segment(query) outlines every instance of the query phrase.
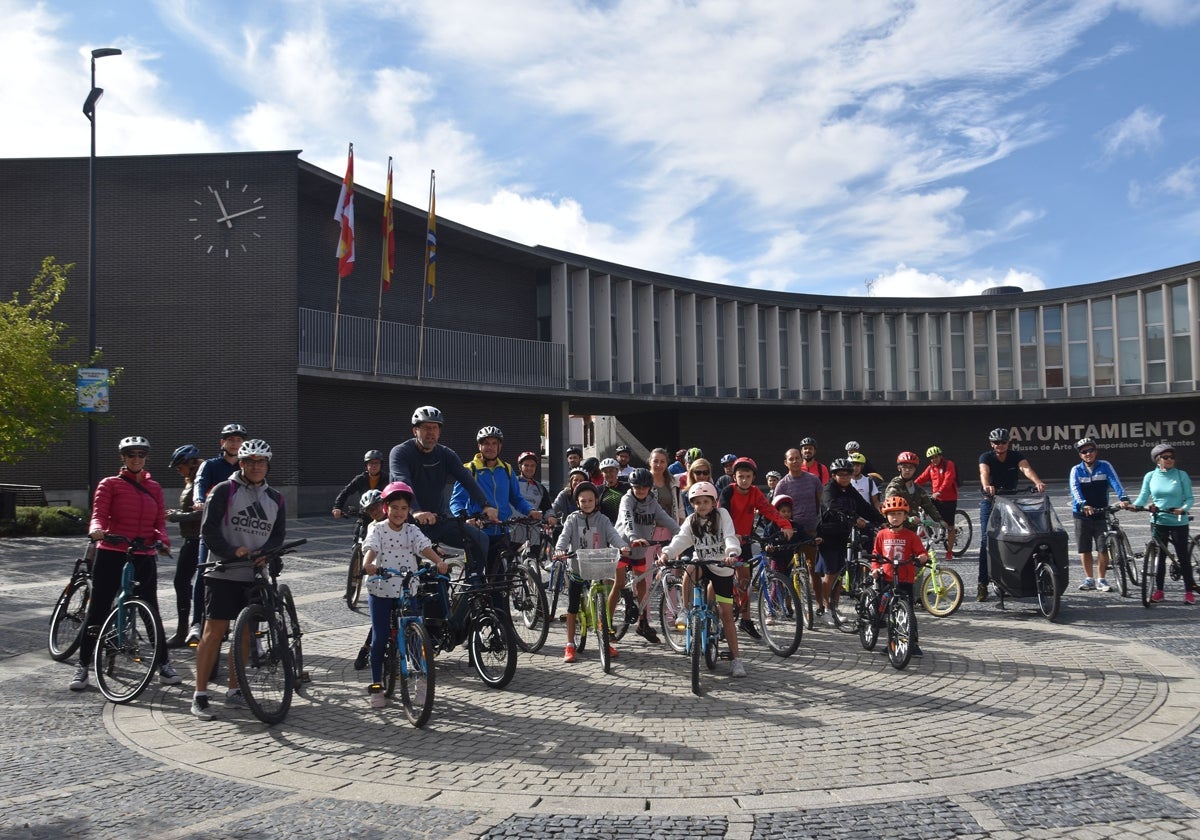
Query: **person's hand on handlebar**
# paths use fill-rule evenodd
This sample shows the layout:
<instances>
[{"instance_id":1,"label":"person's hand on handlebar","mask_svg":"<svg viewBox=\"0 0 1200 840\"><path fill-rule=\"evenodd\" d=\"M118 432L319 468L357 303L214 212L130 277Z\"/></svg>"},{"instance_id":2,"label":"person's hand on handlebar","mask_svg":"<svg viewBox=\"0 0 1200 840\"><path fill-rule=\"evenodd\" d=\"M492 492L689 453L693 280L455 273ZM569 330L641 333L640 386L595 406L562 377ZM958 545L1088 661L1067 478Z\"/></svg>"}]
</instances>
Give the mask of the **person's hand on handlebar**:
<instances>
[{"instance_id":1,"label":"person's hand on handlebar","mask_svg":"<svg viewBox=\"0 0 1200 840\"><path fill-rule=\"evenodd\" d=\"M498 509L491 506L487 506L482 509L481 513L492 522L497 523L499 522Z\"/></svg>"},{"instance_id":2,"label":"person's hand on handlebar","mask_svg":"<svg viewBox=\"0 0 1200 840\"><path fill-rule=\"evenodd\" d=\"M100 541L104 539L106 535L102 529L97 529L89 533L89 538L93 541Z\"/></svg>"},{"instance_id":3,"label":"person's hand on handlebar","mask_svg":"<svg viewBox=\"0 0 1200 840\"><path fill-rule=\"evenodd\" d=\"M418 511L412 515L414 520L418 525L432 525L436 523L437 519L437 514L427 511Z\"/></svg>"}]
</instances>

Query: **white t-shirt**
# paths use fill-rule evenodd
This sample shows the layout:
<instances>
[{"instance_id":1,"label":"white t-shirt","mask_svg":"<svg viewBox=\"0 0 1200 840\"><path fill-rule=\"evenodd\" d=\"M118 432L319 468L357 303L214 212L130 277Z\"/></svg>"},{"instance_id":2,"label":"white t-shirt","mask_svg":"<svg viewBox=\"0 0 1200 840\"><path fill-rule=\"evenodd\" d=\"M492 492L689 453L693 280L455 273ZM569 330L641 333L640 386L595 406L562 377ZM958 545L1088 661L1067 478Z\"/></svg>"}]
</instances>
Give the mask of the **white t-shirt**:
<instances>
[{"instance_id":1,"label":"white t-shirt","mask_svg":"<svg viewBox=\"0 0 1200 840\"><path fill-rule=\"evenodd\" d=\"M874 481L870 476L864 474L859 477L851 479L851 486L859 492L868 503L874 504L874 496L878 494L879 490Z\"/></svg>"},{"instance_id":2,"label":"white t-shirt","mask_svg":"<svg viewBox=\"0 0 1200 840\"><path fill-rule=\"evenodd\" d=\"M410 522L406 522L399 531L394 530L389 521L385 519L371 523L363 543L363 552L372 549L376 552L375 564L377 568L389 568L401 571L410 570L415 571L418 566L417 556L425 549L431 547L431 542L419 528Z\"/></svg>"}]
</instances>

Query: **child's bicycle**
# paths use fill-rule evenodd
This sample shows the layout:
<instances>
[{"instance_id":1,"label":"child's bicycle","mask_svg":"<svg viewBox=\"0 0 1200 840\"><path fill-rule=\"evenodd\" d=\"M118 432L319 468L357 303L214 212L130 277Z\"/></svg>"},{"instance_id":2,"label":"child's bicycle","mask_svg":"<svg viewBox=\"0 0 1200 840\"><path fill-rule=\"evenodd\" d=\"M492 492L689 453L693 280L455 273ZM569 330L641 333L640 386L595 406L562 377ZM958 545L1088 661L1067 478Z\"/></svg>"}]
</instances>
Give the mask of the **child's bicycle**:
<instances>
[{"instance_id":1,"label":"child's bicycle","mask_svg":"<svg viewBox=\"0 0 1200 840\"><path fill-rule=\"evenodd\" d=\"M170 556L162 543L150 543L140 538L131 538L107 533L104 538L109 544L126 544L126 557L121 576L121 584L114 607L100 626L95 649L95 669L98 688L105 698L114 703L125 704L134 701L147 687L165 653L165 639L155 612L145 600L135 597L135 591L139 584L135 579L134 554L152 548L158 553Z\"/></svg>"},{"instance_id":2,"label":"child's bicycle","mask_svg":"<svg viewBox=\"0 0 1200 840\"><path fill-rule=\"evenodd\" d=\"M620 556L620 548L600 548L596 549L579 549L567 555L570 565L570 574L573 579L591 582L582 600L576 617L573 644L579 653L585 649L589 631L595 631L600 659L605 674L611 671L612 633L607 612L607 602L609 591L608 581L613 581L616 563Z\"/></svg>"},{"instance_id":3,"label":"child's bicycle","mask_svg":"<svg viewBox=\"0 0 1200 840\"><path fill-rule=\"evenodd\" d=\"M772 652L781 657L791 656L800 644L805 623L811 624L813 611L811 581L808 577L808 566L794 544L774 544L767 542L753 560L752 585L756 611L764 639ZM770 564L772 555L785 550L792 553L790 577L773 570Z\"/></svg>"},{"instance_id":4,"label":"child's bicycle","mask_svg":"<svg viewBox=\"0 0 1200 840\"><path fill-rule=\"evenodd\" d=\"M835 580L830 593L828 606L836 627L843 632L851 634L859 631L858 622L843 615L837 608L844 598L857 609L861 594L870 583L869 576L865 571L860 559L870 553L864 546L873 540L874 534L877 529L869 527L861 530L856 526L856 520L846 520L851 528L847 544L847 561L842 572Z\"/></svg>"},{"instance_id":5,"label":"child's bicycle","mask_svg":"<svg viewBox=\"0 0 1200 840\"><path fill-rule=\"evenodd\" d=\"M962 605L964 594L964 584L957 570L940 565L936 547L945 545L945 526L926 518L915 519L916 531L925 546L929 561L918 572L914 590L919 593L921 606L934 617L947 617L954 614Z\"/></svg>"},{"instance_id":6,"label":"child's bicycle","mask_svg":"<svg viewBox=\"0 0 1200 840\"><path fill-rule=\"evenodd\" d=\"M678 578L673 572L662 570L651 562L647 562L645 571L634 576L631 569L627 571L625 584L610 616L610 627L613 640L618 641L624 638L630 626L636 625L642 615L649 615L650 605L658 598L660 605L660 613L667 588L678 583ZM637 584L646 581L646 596L640 599L636 596ZM646 547L669 545L669 540L649 540Z\"/></svg>"},{"instance_id":7,"label":"child's bicycle","mask_svg":"<svg viewBox=\"0 0 1200 840\"><path fill-rule=\"evenodd\" d=\"M691 684L693 693L701 697L700 664L702 658L708 670L714 670L720 657L719 648L722 626L715 604L706 594L707 580L698 575L690 575L690 584L693 588L690 606L681 614L684 619L684 653L689 657L691 665ZM726 565L723 560L715 559L682 558L663 562L667 568L682 569L691 566L705 567Z\"/></svg>"},{"instance_id":8,"label":"child's bicycle","mask_svg":"<svg viewBox=\"0 0 1200 840\"><path fill-rule=\"evenodd\" d=\"M890 579L884 581L882 571L872 574L873 581L860 593L857 605L857 621L861 644L866 651L874 650L881 631L886 628L887 636L887 653L890 662L895 669L902 670L908 665L912 654L911 642L915 620L912 604L907 596L898 589L899 566L913 564L911 560L900 560L870 553L866 558L887 564L891 570Z\"/></svg>"},{"instance_id":9,"label":"child's bicycle","mask_svg":"<svg viewBox=\"0 0 1200 840\"><path fill-rule=\"evenodd\" d=\"M431 716L435 692L434 644L423 622L421 591L421 578L437 572L432 566L423 566L415 572L386 568L368 579L368 588L385 597L395 598L390 613L390 630L385 642L383 658L383 685L385 697L394 697L397 680L400 684L400 698L407 717L414 727L423 727Z\"/></svg>"}]
</instances>

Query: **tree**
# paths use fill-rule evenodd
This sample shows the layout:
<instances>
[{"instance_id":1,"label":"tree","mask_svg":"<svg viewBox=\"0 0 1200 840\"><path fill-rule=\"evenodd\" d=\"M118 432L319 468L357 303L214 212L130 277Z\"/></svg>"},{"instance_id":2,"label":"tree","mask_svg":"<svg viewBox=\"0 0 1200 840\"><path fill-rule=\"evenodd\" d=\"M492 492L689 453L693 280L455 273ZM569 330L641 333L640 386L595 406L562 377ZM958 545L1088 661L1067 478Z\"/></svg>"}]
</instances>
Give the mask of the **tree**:
<instances>
[{"instance_id":1,"label":"tree","mask_svg":"<svg viewBox=\"0 0 1200 840\"><path fill-rule=\"evenodd\" d=\"M73 264L61 265L52 257L47 257L29 288L26 301L22 302L21 293L15 292L9 301L0 302L0 462L14 462L39 449L43 449L61 437L63 425L75 416L75 386L76 364L58 362L55 358L69 342L61 337L68 326L49 317L65 291Z\"/></svg>"}]
</instances>

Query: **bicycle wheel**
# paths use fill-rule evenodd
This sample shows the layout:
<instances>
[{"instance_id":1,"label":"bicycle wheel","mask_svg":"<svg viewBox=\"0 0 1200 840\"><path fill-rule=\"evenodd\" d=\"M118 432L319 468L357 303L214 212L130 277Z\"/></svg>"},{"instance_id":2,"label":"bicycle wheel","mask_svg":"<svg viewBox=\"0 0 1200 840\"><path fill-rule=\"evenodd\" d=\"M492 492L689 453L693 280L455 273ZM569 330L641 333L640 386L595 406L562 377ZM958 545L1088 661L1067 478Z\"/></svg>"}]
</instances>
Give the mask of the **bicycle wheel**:
<instances>
[{"instance_id":1,"label":"bicycle wheel","mask_svg":"<svg viewBox=\"0 0 1200 840\"><path fill-rule=\"evenodd\" d=\"M491 608L479 608L471 620L468 642L472 663L481 679L489 687L500 689L506 686L514 676L517 663L517 645L512 633L508 628L508 623L495 614Z\"/></svg>"},{"instance_id":2,"label":"bicycle wheel","mask_svg":"<svg viewBox=\"0 0 1200 840\"><path fill-rule=\"evenodd\" d=\"M597 631L596 635L599 654L604 673L611 673L611 637L606 616L607 610L607 601L603 588L596 588L591 594L591 611L597 623Z\"/></svg>"},{"instance_id":3,"label":"bicycle wheel","mask_svg":"<svg viewBox=\"0 0 1200 840\"><path fill-rule=\"evenodd\" d=\"M811 576L808 571L807 562L802 562L791 574L792 585L797 596L797 605L800 611L804 625L811 631L814 626L815 615L814 604L814 594L812 586Z\"/></svg>"},{"instance_id":4,"label":"bicycle wheel","mask_svg":"<svg viewBox=\"0 0 1200 840\"><path fill-rule=\"evenodd\" d=\"M631 625L638 620L640 614L637 601L628 589L623 589L614 608L611 618L611 634L614 641L619 641L623 639Z\"/></svg>"},{"instance_id":5,"label":"bicycle wheel","mask_svg":"<svg viewBox=\"0 0 1200 840\"><path fill-rule=\"evenodd\" d=\"M353 548L348 569L345 599L348 607L352 610L356 610L360 601L363 580L362 563L363 554L361 544L357 542Z\"/></svg>"},{"instance_id":6,"label":"bicycle wheel","mask_svg":"<svg viewBox=\"0 0 1200 840\"><path fill-rule=\"evenodd\" d=\"M1124 541L1119 533L1110 543L1111 557L1112 563L1117 569L1117 575L1120 593L1122 597L1128 597L1131 583L1134 583L1130 571L1131 560L1130 555L1126 553Z\"/></svg>"},{"instance_id":7,"label":"bicycle wheel","mask_svg":"<svg viewBox=\"0 0 1200 840\"><path fill-rule=\"evenodd\" d=\"M682 582L678 576L671 575L663 579L662 586L662 593L659 605L660 626L664 637L672 649L679 653L687 652L686 627L687 621Z\"/></svg>"},{"instance_id":8,"label":"bicycle wheel","mask_svg":"<svg viewBox=\"0 0 1200 840\"><path fill-rule=\"evenodd\" d=\"M958 572L952 569L939 566L935 574L926 568L918 581L921 602L925 610L935 617L947 617L954 614L963 603L964 589L962 579Z\"/></svg>"},{"instance_id":9,"label":"bicycle wheel","mask_svg":"<svg viewBox=\"0 0 1200 840\"><path fill-rule=\"evenodd\" d=\"M895 669L902 670L908 665L912 655L911 642L914 617L908 599L894 595L889 606L887 619L888 631L888 653L889 661Z\"/></svg>"},{"instance_id":10,"label":"bicycle wheel","mask_svg":"<svg viewBox=\"0 0 1200 840\"><path fill-rule=\"evenodd\" d=\"M1042 560L1038 562L1035 568L1035 580L1039 610L1049 621L1054 622L1060 609L1060 597L1057 586L1055 569L1050 562Z\"/></svg>"},{"instance_id":11,"label":"bicycle wheel","mask_svg":"<svg viewBox=\"0 0 1200 840\"><path fill-rule=\"evenodd\" d=\"M382 664L382 682L385 696L389 698L394 697L396 684L400 675L400 662L397 635L399 631L398 626L391 626L385 642Z\"/></svg>"},{"instance_id":12,"label":"bicycle wheel","mask_svg":"<svg viewBox=\"0 0 1200 840\"><path fill-rule=\"evenodd\" d=\"M705 646L705 626L706 622L698 620L698 611L694 610L689 613L687 642L691 659L691 682L692 692L697 696L702 696L700 677L700 664L702 656L702 651Z\"/></svg>"},{"instance_id":13,"label":"bicycle wheel","mask_svg":"<svg viewBox=\"0 0 1200 840\"><path fill-rule=\"evenodd\" d=\"M268 725L277 724L285 718L291 702L294 688L294 673L278 614L261 604L251 604L243 609L236 620L230 643L232 647L234 668L238 683L248 707L259 720Z\"/></svg>"},{"instance_id":14,"label":"bicycle wheel","mask_svg":"<svg viewBox=\"0 0 1200 840\"><path fill-rule=\"evenodd\" d=\"M880 627L877 615L878 611L876 607L873 593L869 591L864 591L859 595L857 628L860 636L860 642L864 650L871 651L875 648L878 640Z\"/></svg>"},{"instance_id":15,"label":"bicycle wheel","mask_svg":"<svg viewBox=\"0 0 1200 840\"><path fill-rule=\"evenodd\" d=\"M135 700L150 683L163 650L163 638L149 605L139 599L129 599L109 613L100 628L95 650L95 668L98 687L103 696L113 703L124 704Z\"/></svg>"},{"instance_id":16,"label":"bicycle wheel","mask_svg":"<svg viewBox=\"0 0 1200 840\"><path fill-rule=\"evenodd\" d=\"M400 672L401 688L401 701L407 717L414 727L420 728L426 724L432 712L435 690L435 673L433 645L426 628L419 622L413 620L404 627L405 649L405 663Z\"/></svg>"},{"instance_id":17,"label":"bicycle wheel","mask_svg":"<svg viewBox=\"0 0 1200 840\"><path fill-rule=\"evenodd\" d=\"M771 651L782 658L793 654L801 642L804 622L802 611L798 609L790 582L777 573L772 572L763 576L757 594L756 612L763 637Z\"/></svg>"},{"instance_id":18,"label":"bicycle wheel","mask_svg":"<svg viewBox=\"0 0 1200 840\"><path fill-rule=\"evenodd\" d=\"M529 567L522 563L514 563L510 568L508 583L508 605L517 643L522 650L533 652L539 651L547 639L549 628L549 609L540 580Z\"/></svg>"},{"instance_id":19,"label":"bicycle wheel","mask_svg":"<svg viewBox=\"0 0 1200 840\"><path fill-rule=\"evenodd\" d=\"M303 634L298 619L294 599L289 586L283 584L278 587L278 591L280 602L283 608L283 626L286 638L286 644L289 649L293 670L294 686L297 691L301 690L308 677L304 669L304 659L302 647L302 638Z\"/></svg>"},{"instance_id":20,"label":"bicycle wheel","mask_svg":"<svg viewBox=\"0 0 1200 840\"><path fill-rule=\"evenodd\" d=\"M1138 559L1133 550L1127 535L1122 531L1120 535L1120 541L1126 556L1128 560L1127 564L1131 586L1136 588L1140 587L1141 577L1140 569L1138 563Z\"/></svg>"},{"instance_id":21,"label":"bicycle wheel","mask_svg":"<svg viewBox=\"0 0 1200 840\"><path fill-rule=\"evenodd\" d=\"M845 588L845 576L839 576L835 581L831 590L829 600L829 610L836 628L844 633L853 634L859 631L858 621L835 607L841 605L843 600L848 598L853 594L847 592Z\"/></svg>"},{"instance_id":22,"label":"bicycle wheel","mask_svg":"<svg viewBox=\"0 0 1200 840\"><path fill-rule=\"evenodd\" d=\"M708 617L708 625L705 635L704 656L706 668L711 671L715 670L719 657L720 622L716 615L714 605L710 605L710 611Z\"/></svg>"},{"instance_id":23,"label":"bicycle wheel","mask_svg":"<svg viewBox=\"0 0 1200 840\"><path fill-rule=\"evenodd\" d=\"M1141 599L1144 607L1149 608L1152 604L1152 596L1156 580L1156 576L1159 559L1159 547L1157 541L1151 540L1147 545L1143 556L1140 586L1141 590Z\"/></svg>"},{"instance_id":24,"label":"bicycle wheel","mask_svg":"<svg viewBox=\"0 0 1200 840\"><path fill-rule=\"evenodd\" d=\"M555 620L558 600L565 586L565 578L564 563L555 561L550 567L546 592L546 596L548 600L548 614L550 622Z\"/></svg>"},{"instance_id":25,"label":"bicycle wheel","mask_svg":"<svg viewBox=\"0 0 1200 840\"><path fill-rule=\"evenodd\" d=\"M74 654L81 642L87 608L90 597L90 579L81 575L71 579L66 588L60 595L53 609L50 621L48 641L48 652L55 661L64 661Z\"/></svg>"},{"instance_id":26,"label":"bicycle wheel","mask_svg":"<svg viewBox=\"0 0 1200 840\"><path fill-rule=\"evenodd\" d=\"M953 550L956 557L960 556L970 548L973 536L973 524L970 516L966 511L957 510L955 515L954 522L956 532Z\"/></svg>"}]
</instances>

